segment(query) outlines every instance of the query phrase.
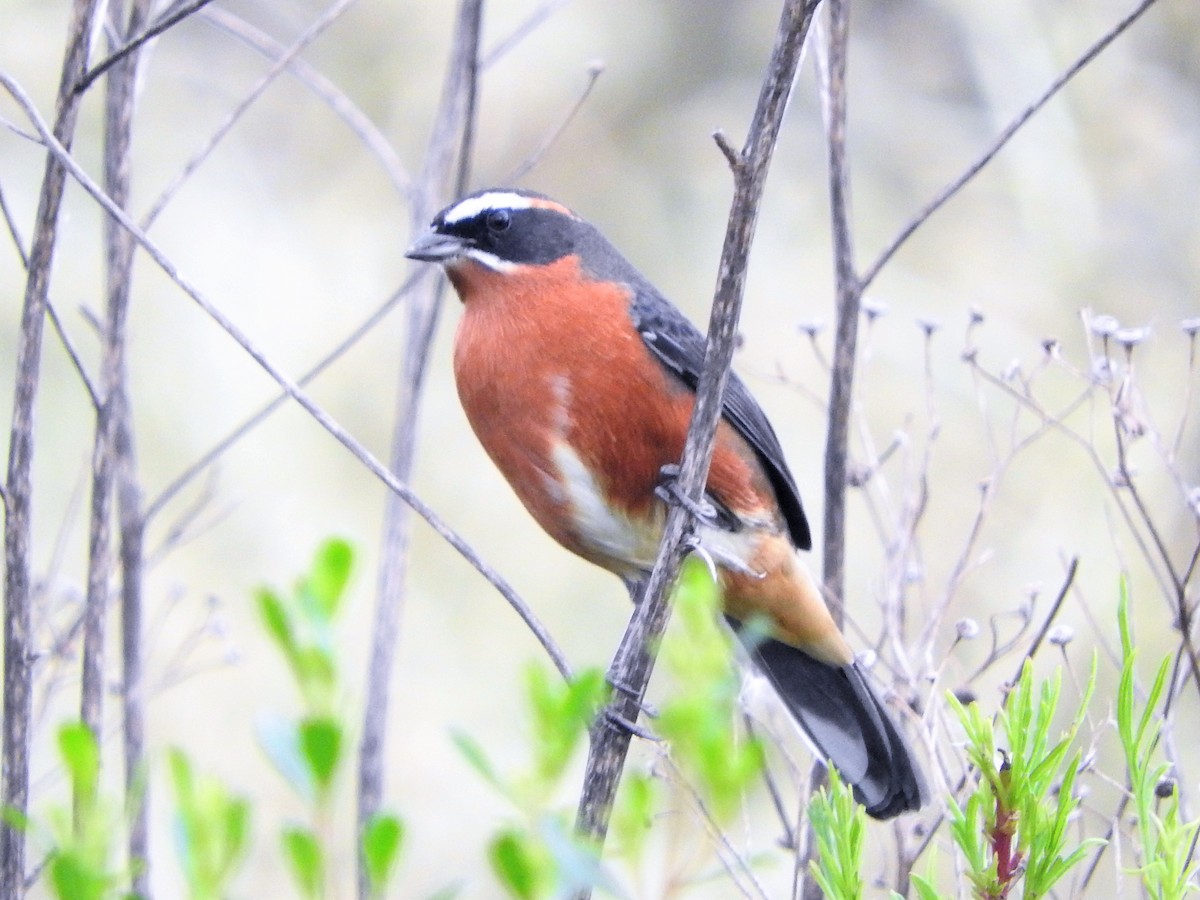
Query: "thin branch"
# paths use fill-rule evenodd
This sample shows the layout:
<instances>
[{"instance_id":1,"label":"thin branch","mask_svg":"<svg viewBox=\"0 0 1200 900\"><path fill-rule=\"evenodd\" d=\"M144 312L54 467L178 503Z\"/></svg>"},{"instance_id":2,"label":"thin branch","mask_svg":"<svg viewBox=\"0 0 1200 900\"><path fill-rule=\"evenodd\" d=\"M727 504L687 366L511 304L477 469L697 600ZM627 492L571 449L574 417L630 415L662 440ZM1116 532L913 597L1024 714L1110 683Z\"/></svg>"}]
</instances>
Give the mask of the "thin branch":
<instances>
[{"instance_id":1,"label":"thin branch","mask_svg":"<svg viewBox=\"0 0 1200 900\"><path fill-rule=\"evenodd\" d=\"M604 71L605 67L602 62L595 62L588 66L587 74L588 79L582 91L556 126L548 132L536 149L531 154L501 180L503 184L514 184L518 182L542 160L550 149L560 138L590 95L599 77Z\"/></svg>"},{"instance_id":2,"label":"thin branch","mask_svg":"<svg viewBox=\"0 0 1200 900\"><path fill-rule=\"evenodd\" d=\"M377 813L382 803L391 675L398 643L410 561L411 509L394 494L385 507L381 553L360 747L357 792L357 819L360 834ZM483 0L461 0L448 68L419 183L413 192L411 228L423 230L449 192L459 195L465 191L472 155L483 10ZM391 470L399 480L410 479L417 446L418 420L430 350L440 312L446 281L432 278L423 282L424 291L414 292L408 305L407 332L392 437ZM372 892L364 857L359 856L358 895L365 900Z\"/></svg>"},{"instance_id":3,"label":"thin branch","mask_svg":"<svg viewBox=\"0 0 1200 900\"><path fill-rule=\"evenodd\" d=\"M279 386L326 431L390 489L402 497L432 529L466 559L512 606L564 676L569 674L570 669L565 657L545 629L520 597L503 578L482 559L467 542L451 528L403 482L398 479L368 450L331 417L297 384L273 364L245 333L184 276L165 254L126 213L114 204L49 131L29 97L17 83L0 70L0 85L11 95L42 134L52 155L93 199L128 231L156 265Z\"/></svg>"},{"instance_id":4,"label":"thin branch","mask_svg":"<svg viewBox=\"0 0 1200 900\"><path fill-rule=\"evenodd\" d=\"M91 674L97 683L90 685L86 677L83 686L84 710L88 708L88 694L94 692L95 733L99 734L100 702L104 688L103 643L113 564L110 532L114 499L117 504L121 581L122 732L125 794L129 807L128 858L132 872L132 892L140 896L150 896L148 783L144 778L144 695L142 679L142 580L143 532L128 384L126 328L132 286L134 243L129 234L111 219L104 219L107 283L106 321L102 334L101 402L98 406L93 461L93 486L84 641L85 677L92 657ZM106 121L104 143L104 185L113 202L126 210L131 194L131 149L139 67L143 56L137 43L109 68L106 83ZM133 0L125 23L123 0L110 0L109 14L116 40L137 33L150 16L153 0ZM97 643L97 649L89 652L90 641ZM92 633L94 620L102 625Z\"/></svg>"},{"instance_id":5,"label":"thin branch","mask_svg":"<svg viewBox=\"0 0 1200 900\"><path fill-rule=\"evenodd\" d=\"M849 445L849 430L853 400L853 386L862 285L855 271L849 212L849 174L846 153L846 73L849 20L848 0L831 0L827 5L829 18L828 59L823 107L826 118L830 203L835 268L836 318L825 453L823 553L823 582L835 619L840 625L844 616L845 570L845 514Z\"/></svg>"},{"instance_id":6,"label":"thin branch","mask_svg":"<svg viewBox=\"0 0 1200 900\"><path fill-rule=\"evenodd\" d=\"M87 370L73 342L67 333L55 306L48 297L46 303L46 314L49 319L54 330L65 350L88 395L90 403L93 409L98 409L100 403L98 390Z\"/></svg>"},{"instance_id":7,"label":"thin branch","mask_svg":"<svg viewBox=\"0 0 1200 900\"><path fill-rule=\"evenodd\" d=\"M189 484L212 465L234 445L290 399L285 389L244 420L177 476L150 501L146 505L144 518L148 520L154 517ZM405 299L422 278L429 274L428 269L422 269L407 278L402 285L321 359L295 381L299 386L306 387L368 334L401 302Z\"/></svg>"},{"instance_id":8,"label":"thin branch","mask_svg":"<svg viewBox=\"0 0 1200 900\"><path fill-rule=\"evenodd\" d=\"M766 177L815 6L807 0L788 0L783 7L771 56L745 144L734 170L735 192L727 225L708 333L705 361L680 466L679 489L696 501L702 496L733 350L745 283L748 257ZM636 722L655 660L656 647L670 614L668 593L684 554L684 539L689 529L688 513L676 504L669 510L653 571L636 589L641 595L608 672L609 682L622 687L592 728L590 749L576 821L577 831L597 846L603 846L612 806L632 736L622 722ZM590 897L590 888L580 894Z\"/></svg>"},{"instance_id":9,"label":"thin branch","mask_svg":"<svg viewBox=\"0 0 1200 900\"><path fill-rule=\"evenodd\" d=\"M6 486L4 616L4 680L2 766L0 774L0 807L24 817L28 807L30 720L32 709L32 661L34 653L31 631L32 590L30 560L34 411L39 385L44 318L66 174L62 157L49 146L64 148L72 143L81 98L72 90L84 68L100 0L74 0L59 84L53 131L39 122L48 150L30 252L16 359L16 372ZM19 898L24 891L25 833L6 816L0 826L0 897Z\"/></svg>"},{"instance_id":10,"label":"thin branch","mask_svg":"<svg viewBox=\"0 0 1200 900\"><path fill-rule=\"evenodd\" d=\"M17 224L9 207L2 188L0 188L0 211L3 215L5 223L14 247L20 259L23 269L28 269L29 261L28 254L21 239Z\"/></svg>"},{"instance_id":11,"label":"thin branch","mask_svg":"<svg viewBox=\"0 0 1200 900\"><path fill-rule=\"evenodd\" d=\"M221 140L229 133L246 112L292 63L295 57L307 47L349 9L358 0L337 0L303 32L258 80L209 137L192 155L182 169L163 191L142 220L142 230L148 230L183 184L212 153ZM216 16L217 21L227 20L233 17Z\"/></svg>"},{"instance_id":12,"label":"thin branch","mask_svg":"<svg viewBox=\"0 0 1200 900\"><path fill-rule=\"evenodd\" d=\"M363 110L333 82L297 55L299 47L288 48L241 18L219 7L212 7L202 12L202 18L251 47L273 61L287 60L286 71L338 116L355 136L375 158L399 195L408 200L412 187L412 179L400 157L387 137Z\"/></svg>"},{"instance_id":13,"label":"thin branch","mask_svg":"<svg viewBox=\"0 0 1200 900\"><path fill-rule=\"evenodd\" d=\"M538 7L510 33L480 55L479 65L481 69L489 68L534 32L561 8L566 6L572 0L545 0L542 4Z\"/></svg>"},{"instance_id":14,"label":"thin branch","mask_svg":"<svg viewBox=\"0 0 1200 900\"><path fill-rule=\"evenodd\" d=\"M1091 62L1146 11L1157 0L1141 0L1136 7L1093 44L1055 79L1040 96L1017 116L996 138L980 157L930 201L890 242L861 277L861 287L864 289L871 284L882 269L909 238L935 213L953 197L985 167L1030 119L1081 70Z\"/></svg>"},{"instance_id":15,"label":"thin branch","mask_svg":"<svg viewBox=\"0 0 1200 900\"><path fill-rule=\"evenodd\" d=\"M1033 659L1047 635L1053 622L1057 616L1075 579L1079 564L1079 559L1076 555L1070 560L1065 578L1039 631L1031 643L1022 660L1021 665L1010 680L1008 684L1016 684L1020 677L1021 671L1026 661Z\"/></svg>"},{"instance_id":16,"label":"thin branch","mask_svg":"<svg viewBox=\"0 0 1200 900\"><path fill-rule=\"evenodd\" d=\"M824 594L835 622L841 627L845 619L846 497L848 482L850 425L853 411L853 389L862 285L856 273L849 207L849 168L846 153L847 90L846 83L849 31L849 0L827 0L828 27L822 97L825 122L835 283L835 327L824 461L824 493L822 567ZM809 821L806 825L805 856L801 857L802 871L806 874L819 845ZM820 900L822 892L815 879L803 878L801 896L807 900ZM825 768L814 770L811 790L816 791L827 776Z\"/></svg>"},{"instance_id":17,"label":"thin branch","mask_svg":"<svg viewBox=\"0 0 1200 900\"><path fill-rule=\"evenodd\" d=\"M75 86L75 91L78 96L86 91L94 81L122 60L139 49L143 45L185 19L204 6L212 0L181 0L176 3L135 37L130 39L95 66L87 70L79 79Z\"/></svg>"}]
</instances>

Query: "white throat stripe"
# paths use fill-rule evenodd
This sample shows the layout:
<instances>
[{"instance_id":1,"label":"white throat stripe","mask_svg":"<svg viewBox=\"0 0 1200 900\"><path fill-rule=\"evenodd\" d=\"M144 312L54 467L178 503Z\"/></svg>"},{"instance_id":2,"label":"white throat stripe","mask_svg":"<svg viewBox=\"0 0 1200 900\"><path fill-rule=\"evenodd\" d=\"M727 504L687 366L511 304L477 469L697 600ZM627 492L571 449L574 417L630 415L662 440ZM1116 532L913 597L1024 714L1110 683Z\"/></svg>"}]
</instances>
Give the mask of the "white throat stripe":
<instances>
[{"instance_id":1,"label":"white throat stripe","mask_svg":"<svg viewBox=\"0 0 1200 900\"><path fill-rule=\"evenodd\" d=\"M463 255L488 269L500 273L507 273L515 270L517 265L489 252L475 248L471 248L464 251Z\"/></svg>"}]
</instances>

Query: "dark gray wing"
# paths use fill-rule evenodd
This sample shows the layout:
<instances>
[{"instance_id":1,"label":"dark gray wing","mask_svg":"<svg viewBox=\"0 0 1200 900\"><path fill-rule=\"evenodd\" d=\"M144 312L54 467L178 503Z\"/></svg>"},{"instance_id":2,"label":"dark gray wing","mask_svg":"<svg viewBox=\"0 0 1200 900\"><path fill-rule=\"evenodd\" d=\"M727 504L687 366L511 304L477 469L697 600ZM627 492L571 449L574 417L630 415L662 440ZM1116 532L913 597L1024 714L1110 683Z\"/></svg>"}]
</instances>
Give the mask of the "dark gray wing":
<instances>
[{"instance_id":1,"label":"dark gray wing","mask_svg":"<svg viewBox=\"0 0 1200 900\"><path fill-rule=\"evenodd\" d=\"M779 441L765 414L746 386L734 373L729 373L723 405L723 416L749 444L762 464L772 486L793 542L800 550L811 550L811 534L795 481L787 466ZM630 309L634 324L646 345L659 361L694 391L697 386L703 365L706 342L699 330L680 312L643 279L630 285L633 295Z\"/></svg>"}]
</instances>

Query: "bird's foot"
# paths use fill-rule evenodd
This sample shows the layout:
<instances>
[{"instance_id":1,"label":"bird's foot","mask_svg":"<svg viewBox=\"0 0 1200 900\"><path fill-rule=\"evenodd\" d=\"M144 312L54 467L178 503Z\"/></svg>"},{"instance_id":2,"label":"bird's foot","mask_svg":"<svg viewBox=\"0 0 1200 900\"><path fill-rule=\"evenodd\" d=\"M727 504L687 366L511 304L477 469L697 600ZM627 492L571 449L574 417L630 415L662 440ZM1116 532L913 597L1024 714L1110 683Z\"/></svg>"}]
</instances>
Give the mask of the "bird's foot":
<instances>
[{"instance_id":1,"label":"bird's foot","mask_svg":"<svg viewBox=\"0 0 1200 900\"><path fill-rule=\"evenodd\" d=\"M698 524L710 527L719 527L721 523L718 508L706 499L694 500L679 487L680 467L675 463L667 463L660 468L660 480L654 489L655 494L666 503L675 504L685 509Z\"/></svg>"},{"instance_id":2,"label":"bird's foot","mask_svg":"<svg viewBox=\"0 0 1200 900\"><path fill-rule=\"evenodd\" d=\"M645 703L642 699L642 692L630 685L608 678L607 682L613 691L620 694L636 703L641 713L655 719L658 715L658 710L654 707Z\"/></svg>"},{"instance_id":3,"label":"bird's foot","mask_svg":"<svg viewBox=\"0 0 1200 900\"><path fill-rule=\"evenodd\" d=\"M602 713L605 719L618 728L632 735L651 742L657 743L661 742L661 738L617 712L610 707L605 707Z\"/></svg>"},{"instance_id":4,"label":"bird's foot","mask_svg":"<svg viewBox=\"0 0 1200 900\"><path fill-rule=\"evenodd\" d=\"M759 580L765 577L765 572L754 569L749 566L739 557L714 546L704 544L698 535L693 533L684 538L683 543L688 552L699 558L705 565L714 581L718 581L718 568L754 578Z\"/></svg>"}]
</instances>

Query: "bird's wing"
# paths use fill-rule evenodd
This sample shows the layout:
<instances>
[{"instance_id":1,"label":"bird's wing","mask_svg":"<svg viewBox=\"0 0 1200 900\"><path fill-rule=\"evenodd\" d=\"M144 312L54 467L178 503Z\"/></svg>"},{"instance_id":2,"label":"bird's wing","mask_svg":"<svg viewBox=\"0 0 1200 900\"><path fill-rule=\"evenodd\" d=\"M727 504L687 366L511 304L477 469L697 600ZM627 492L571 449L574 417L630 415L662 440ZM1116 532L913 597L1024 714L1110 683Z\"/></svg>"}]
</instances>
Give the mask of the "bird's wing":
<instances>
[{"instance_id":1,"label":"bird's wing","mask_svg":"<svg viewBox=\"0 0 1200 900\"><path fill-rule=\"evenodd\" d=\"M793 542L801 550L811 549L811 534L795 481L787 466L779 441L765 414L746 386L733 372L729 374L723 404L723 416L749 444L762 464L772 486ZM705 338L692 323L649 284L642 281L631 286L633 294L630 311L634 324L647 348L670 371L692 390L696 389L703 366L706 343Z\"/></svg>"}]
</instances>

